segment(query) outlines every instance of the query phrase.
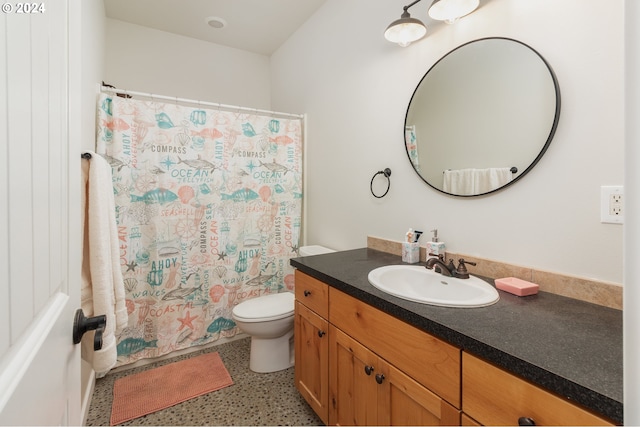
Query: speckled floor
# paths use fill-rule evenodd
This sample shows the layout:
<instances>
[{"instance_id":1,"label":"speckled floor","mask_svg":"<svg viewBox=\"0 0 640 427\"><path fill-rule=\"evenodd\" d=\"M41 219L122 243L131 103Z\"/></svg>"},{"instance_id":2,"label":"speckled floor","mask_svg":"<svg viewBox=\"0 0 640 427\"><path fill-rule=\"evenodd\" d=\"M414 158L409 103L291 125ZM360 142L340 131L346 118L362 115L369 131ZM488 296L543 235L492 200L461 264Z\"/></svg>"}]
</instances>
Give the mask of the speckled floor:
<instances>
[{"instance_id":1,"label":"speckled floor","mask_svg":"<svg viewBox=\"0 0 640 427\"><path fill-rule=\"evenodd\" d=\"M249 360L250 338L244 338L186 355L158 362L154 364L109 374L105 377L97 380L86 423L89 426L108 426L111 412L113 385L116 379L159 366L205 353L218 351L234 382L231 386L204 395L163 410L127 422L121 425L144 425L164 426L191 425L258 426L295 425L299 426L324 425L296 390L294 384L294 368L273 373L259 374L249 370Z\"/></svg>"}]
</instances>

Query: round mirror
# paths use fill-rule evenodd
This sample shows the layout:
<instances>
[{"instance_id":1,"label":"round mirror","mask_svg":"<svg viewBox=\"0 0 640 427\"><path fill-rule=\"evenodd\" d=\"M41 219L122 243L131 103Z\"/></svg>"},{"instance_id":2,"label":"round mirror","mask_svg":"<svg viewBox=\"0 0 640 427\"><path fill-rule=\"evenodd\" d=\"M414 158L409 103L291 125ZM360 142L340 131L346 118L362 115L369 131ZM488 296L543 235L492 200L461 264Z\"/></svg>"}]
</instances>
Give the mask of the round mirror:
<instances>
[{"instance_id":1,"label":"round mirror","mask_svg":"<svg viewBox=\"0 0 640 427\"><path fill-rule=\"evenodd\" d=\"M515 40L504 38L485 38L467 43L451 51L432 66L419 83L410 100L405 121L405 146L412 165L421 178L432 187L444 193L460 196L475 196L490 193L511 184L521 178L538 162L551 142L557 126L560 112L560 92L556 77L548 63L533 48Z\"/></svg>"}]
</instances>

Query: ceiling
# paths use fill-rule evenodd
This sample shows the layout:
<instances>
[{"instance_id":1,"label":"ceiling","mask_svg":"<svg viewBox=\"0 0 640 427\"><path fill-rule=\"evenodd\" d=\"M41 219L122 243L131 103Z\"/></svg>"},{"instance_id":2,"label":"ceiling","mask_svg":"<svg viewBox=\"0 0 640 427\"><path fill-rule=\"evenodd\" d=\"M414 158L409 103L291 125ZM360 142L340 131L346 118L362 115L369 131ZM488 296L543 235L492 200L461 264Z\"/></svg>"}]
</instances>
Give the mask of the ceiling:
<instances>
[{"instance_id":1,"label":"ceiling","mask_svg":"<svg viewBox=\"0 0 640 427\"><path fill-rule=\"evenodd\" d=\"M104 0L106 16L110 18L243 50L269 56L281 46L326 0ZM223 28L217 29L208 25L205 19L212 16L222 18L227 24Z\"/></svg>"}]
</instances>

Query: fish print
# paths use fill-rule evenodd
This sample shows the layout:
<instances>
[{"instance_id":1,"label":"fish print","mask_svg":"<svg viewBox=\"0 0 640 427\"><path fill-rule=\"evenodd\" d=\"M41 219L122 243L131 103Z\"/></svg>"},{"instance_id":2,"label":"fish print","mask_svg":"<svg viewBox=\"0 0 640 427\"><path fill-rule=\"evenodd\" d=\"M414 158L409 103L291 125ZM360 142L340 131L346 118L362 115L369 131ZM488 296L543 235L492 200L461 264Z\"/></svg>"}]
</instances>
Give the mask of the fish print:
<instances>
[{"instance_id":1,"label":"fish print","mask_svg":"<svg viewBox=\"0 0 640 427\"><path fill-rule=\"evenodd\" d=\"M214 128L206 128L199 131L191 131L191 135L194 136L198 136L207 139L217 139L223 136L223 135L218 129Z\"/></svg>"},{"instance_id":2,"label":"fish print","mask_svg":"<svg viewBox=\"0 0 640 427\"><path fill-rule=\"evenodd\" d=\"M146 341L141 338L127 338L119 342L117 346L117 355L128 355L132 354L137 353L145 349L150 347L157 348L157 340Z\"/></svg>"},{"instance_id":3,"label":"fish print","mask_svg":"<svg viewBox=\"0 0 640 427\"><path fill-rule=\"evenodd\" d=\"M260 161L260 166L262 166L272 172L284 172L285 175L290 170L283 165L278 163L274 160L270 163L264 163Z\"/></svg>"},{"instance_id":4,"label":"fish print","mask_svg":"<svg viewBox=\"0 0 640 427\"><path fill-rule=\"evenodd\" d=\"M160 168L161 167L155 166L148 171L151 173L156 175L163 174L166 172Z\"/></svg>"},{"instance_id":5,"label":"fish print","mask_svg":"<svg viewBox=\"0 0 640 427\"><path fill-rule=\"evenodd\" d=\"M232 320L224 317L219 317L210 324L207 329L207 333L218 333L224 331L230 330L236 327L236 323Z\"/></svg>"},{"instance_id":6,"label":"fish print","mask_svg":"<svg viewBox=\"0 0 640 427\"><path fill-rule=\"evenodd\" d=\"M284 135L273 138L269 138L269 141L272 142L276 143L278 145L287 145L293 143L294 141L291 137Z\"/></svg>"},{"instance_id":7,"label":"fish print","mask_svg":"<svg viewBox=\"0 0 640 427\"><path fill-rule=\"evenodd\" d=\"M261 271L259 275L250 280L246 282L246 285L253 286L260 286L264 285L274 277L277 275L263 275Z\"/></svg>"},{"instance_id":8,"label":"fish print","mask_svg":"<svg viewBox=\"0 0 640 427\"><path fill-rule=\"evenodd\" d=\"M252 137L257 135L253 127L250 123L244 123L242 124L243 134L248 137Z\"/></svg>"},{"instance_id":9,"label":"fish print","mask_svg":"<svg viewBox=\"0 0 640 427\"><path fill-rule=\"evenodd\" d=\"M122 171L121 170L125 165L121 160L117 159L106 154L102 154L103 158L105 158L112 168L117 169L118 172Z\"/></svg>"},{"instance_id":10,"label":"fish print","mask_svg":"<svg viewBox=\"0 0 640 427\"><path fill-rule=\"evenodd\" d=\"M131 127L123 120L118 118L110 120L102 120L102 126L112 131L120 131L127 130Z\"/></svg>"},{"instance_id":11,"label":"fish print","mask_svg":"<svg viewBox=\"0 0 640 427\"><path fill-rule=\"evenodd\" d=\"M169 292L161 298L164 301L184 299L193 293L202 288L202 284L197 287L187 288L183 288L181 283L178 288Z\"/></svg>"},{"instance_id":12,"label":"fish print","mask_svg":"<svg viewBox=\"0 0 640 427\"><path fill-rule=\"evenodd\" d=\"M260 197L258 193L248 188L244 188L236 191L231 194L221 194L222 201L228 200L232 200L235 202L247 202L253 200L255 200Z\"/></svg>"},{"instance_id":13,"label":"fish print","mask_svg":"<svg viewBox=\"0 0 640 427\"><path fill-rule=\"evenodd\" d=\"M156 188L158 189L151 190L140 196L135 195L131 194L131 202L139 202L141 201L147 204L151 204L156 203L163 204L167 203L172 202L178 199L178 195L169 190L162 188Z\"/></svg>"},{"instance_id":14,"label":"fish print","mask_svg":"<svg viewBox=\"0 0 640 427\"><path fill-rule=\"evenodd\" d=\"M204 169L208 169L215 170L216 166L210 162L206 160L202 159L200 155L198 155L198 159L189 159L183 160L178 156L179 162L177 163L183 163L190 167L200 170Z\"/></svg>"}]
</instances>

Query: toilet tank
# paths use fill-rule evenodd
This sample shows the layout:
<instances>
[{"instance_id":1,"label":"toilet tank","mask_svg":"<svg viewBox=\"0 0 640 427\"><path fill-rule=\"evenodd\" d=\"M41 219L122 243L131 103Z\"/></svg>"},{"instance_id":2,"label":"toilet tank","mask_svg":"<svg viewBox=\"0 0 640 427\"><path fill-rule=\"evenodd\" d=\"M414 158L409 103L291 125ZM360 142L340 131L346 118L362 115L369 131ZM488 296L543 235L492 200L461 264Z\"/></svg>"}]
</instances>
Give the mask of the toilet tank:
<instances>
[{"instance_id":1,"label":"toilet tank","mask_svg":"<svg viewBox=\"0 0 640 427\"><path fill-rule=\"evenodd\" d=\"M330 249L323 246L317 245L311 245L309 246L303 246L299 248L299 255L302 256L307 256L323 254L328 253L335 252L335 250Z\"/></svg>"}]
</instances>

